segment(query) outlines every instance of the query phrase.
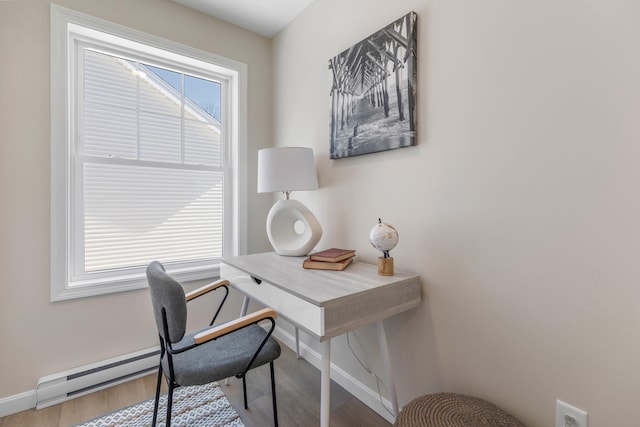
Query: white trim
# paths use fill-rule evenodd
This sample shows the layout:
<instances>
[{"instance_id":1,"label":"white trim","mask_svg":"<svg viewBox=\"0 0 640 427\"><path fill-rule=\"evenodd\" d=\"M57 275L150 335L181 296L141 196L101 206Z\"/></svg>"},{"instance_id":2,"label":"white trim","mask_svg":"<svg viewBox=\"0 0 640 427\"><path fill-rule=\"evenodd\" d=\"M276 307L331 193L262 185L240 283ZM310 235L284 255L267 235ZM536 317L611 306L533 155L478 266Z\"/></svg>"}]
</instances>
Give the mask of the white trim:
<instances>
[{"instance_id":1,"label":"white trim","mask_svg":"<svg viewBox=\"0 0 640 427\"><path fill-rule=\"evenodd\" d=\"M71 275L69 259L74 252L74 243L68 238L71 225L70 213L73 173L69 165L71 150L69 132L76 127L68 99L75 95L67 77L73 57L72 41L68 35L71 27L78 37L89 36L95 32L108 33L113 41L121 42L126 38L129 49L143 45L155 50L161 50L172 55L191 58L189 66L203 70L208 65L207 71L224 75L229 83L225 85L229 99L227 116L233 120L225 124L231 150L226 156L229 173L225 177L231 177L231 183L224 183L230 191L232 203L225 199L225 224L228 220L232 224L224 229L223 256L245 254L247 249L247 110L247 65L237 61L145 33L75 11L51 4L50 54L51 72L51 194L51 267L51 301L56 301L142 288L147 286L144 275L123 277L118 283L97 285L89 281L84 285L69 286ZM202 271L182 276L178 274L175 278L182 281L216 277L218 266L213 262L206 273Z\"/></svg>"},{"instance_id":2,"label":"white trim","mask_svg":"<svg viewBox=\"0 0 640 427\"><path fill-rule=\"evenodd\" d=\"M51 108L50 133L51 137L50 152L51 177L50 181L51 213L50 269L51 281L51 301L57 300L57 296L62 294L65 287L64 282L69 275L68 269L67 256L70 250L70 243L67 237L69 210L68 197L70 186L68 158L66 154L69 149L66 145L69 140L68 132L71 127L70 116L66 110L59 106L66 106L65 98L68 91L67 64L66 31L56 31L65 27L66 18L62 9L52 4L51 11L50 43L51 79L50 83L51 91ZM64 55L55 54L64 51Z\"/></svg>"},{"instance_id":3,"label":"white trim","mask_svg":"<svg viewBox=\"0 0 640 427\"><path fill-rule=\"evenodd\" d=\"M0 418L37 407L39 409L90 393L107 388L151 374L147 368L156 368L158 363L158 354L142 359L138 357L160 351L159 345L130 353L125 355L98 362L39 378L35 389L0 399ZM67 376L104 367L110 368L73 380L67 380ZM110 365L124 360L136 358L140 359L123 365L112 367ZM77 392L79 388L87 388L83 392ZM75 391L72 396L66 394L71 391ZM72 388L71 382L75 383L75 388Z\"/></svg>"},{"instance_id":4,"label":"white trim","mask_svg":"<svg viewBox=\"0 0 640 427\"><path fill-rule=\"evenodd\" d=\"M390 401L383 397L382 399L384 406L380 401L380 397L377 391L370 388L333 363L330 364L331 379L333 380L386 420L392 424L395 422L395 417L386 409L392 406ZM300 356L306 360L319 370L321 367L321 357L319 353L300 341ZM295 351L296 349L296 341L294 336L277 326L273 335L283 344Z\"/></svg>"},{"instance_id":5,"label":"white trim","mask_svg":"<svg viewBox=\"0 0 640 427\"><path fill-rule=\"evenodd\" d=\"M235 195L233 209L233 218L238 222L234 228L233 242L228 255L234 256L247 254L247 243L248 239L247 230L248 217L247 198L247 169L248 156L247 143L248 103L248 65L239 63L236 89L231 105L237 103L236 114L232 116L232 127L235 131L230 145L232 149L232 165L236 166L232 173L234 186L233 191Z\"/></svg>"},{"instance_id":6,"label":"white trim","mask_svg":"<svg viewBox=\"0 0 640 427\"><path fill-rule=\"evenodd\" d=\"M379 397L376 391L368 387L331 362L331 378L353 395L364 403L389 422L393 423L395 419L380 402ZM36 390L26 392L0 399L0 417L2 417L25 410L35 408L36 404ZM301 356L315 367L319 369L321 363L320 358L320 354L305 344L300 342ZM295 351L295 337L290 334L279 327L275 328L274 335L280 342ZM384 405L388 408L392 405L387 399L383 398Z\"/></svg>"},{"instance_id":7,"label":"white trim","mask_svg":"<svg viewBox=\"0 0 640 427\"><path fill-rule=\"evenodd\" d=\"M4 417L10 415L29 409L35 408L36 400L36 394L35 390L28 391L0 399L0 417Z\"/></svg>"},{"instance_id":8,"label":"white trim","mask_svg":"<svg viewBox=\"0 0 640 427\"><path fill-rule=\"evenodd\" d=\"M105 20L53 4L51 4L51 16L55 15L56 22L68 22L100 31L105 31L115 35L144 45L174 52L182 56L189 56L195 59L218 64L225 68L236 70L246 64L231 59L166 39L152 35Z\"/></svg>"},{"instance_id":9,"label":"white trim","mask_svg":"<svg viewBox=\"0 0 640 427\"><path fill-rule=\"evenodd\" d=\"M36 409L40 409L120 384L157 372L160 349L159 345L98 362L59 372L39 378L36 387Z\"/></svg>"}]
</instances>

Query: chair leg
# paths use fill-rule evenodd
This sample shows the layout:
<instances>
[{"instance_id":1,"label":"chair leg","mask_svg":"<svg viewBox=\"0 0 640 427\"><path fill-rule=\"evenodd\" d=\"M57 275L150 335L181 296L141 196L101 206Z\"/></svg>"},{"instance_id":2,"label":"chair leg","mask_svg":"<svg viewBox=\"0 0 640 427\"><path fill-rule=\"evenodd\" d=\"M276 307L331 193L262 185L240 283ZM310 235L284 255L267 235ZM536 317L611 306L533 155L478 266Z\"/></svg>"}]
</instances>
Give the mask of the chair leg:
<instances>
[{"instance_id":1,"label":"chair leg","mask_svg":"<svg viewBox=\"0 0 640 427\"><path fill-rule=\"evenodd\" d=\"M162 377L162 364L160 363L159 365L157 382L155 398L154 407L153 418L152 423L152 427L156 427L158 409L159 403L161 385Z\"/></svg>"},{"instance_id":2,"label":"chair leg","mask_svg":"<svg viewBox=\"0 0 640 427\"><path fill-rule=\"evenodd\" d=\"M244 405L244 409L248 409L247 396L246 377L246 373L244 374L242 378L243 386Z\"/></svg>"},{"instance_id":3,"label":"chair leg","mask_svg":"<svg viewBox=\"0 0 640 427\"><path fill-rule=\"evenodd\" d=\"M271 386L273 407L273 409L274 423L275 427L278 427L277 406L276 399L276 390L275 383L274 366L273 362L274 361L270 362Z\"/></svg>"},{"instance_id":4,"label":"chair leg","mask_svg":"<svg viewBox=\"0 0 640 427\"><path fill-rule=\"evenodd\" d=\"M167 399L166 424L165 422L165 427L170 427L171 423L171 422L172 400L174 387L173 381L169 381Z\"/></svg>"}]
</instances>

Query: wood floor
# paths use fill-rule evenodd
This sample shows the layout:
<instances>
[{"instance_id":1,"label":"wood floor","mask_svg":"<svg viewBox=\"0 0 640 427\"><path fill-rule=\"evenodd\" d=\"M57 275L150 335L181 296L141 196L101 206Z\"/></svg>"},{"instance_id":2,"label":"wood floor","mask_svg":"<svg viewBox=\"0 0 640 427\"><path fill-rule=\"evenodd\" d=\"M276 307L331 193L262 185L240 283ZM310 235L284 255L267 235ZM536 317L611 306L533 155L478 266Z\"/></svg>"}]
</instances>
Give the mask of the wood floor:
<instances>
[{"instance_id":1,"label":"wood floor","mask_svg":"<svg viewBox=\"0 0 640 427\"><path fill-rule=\"evenodd\" d=\"M32 409L8 416L0 419L0 427L69 427L79 423L153 397L155 392L156 375L154 374L81 397L47 408L39 410ZM279 423L280 427L319 426L320 372L306 361L295 357L295 353L283 345L281 357L276 361L275 367ZM241 380L231 379L228 386L221 384L223 390L247 427L263 427L272 425L272 412L269 370L267 365L251 371L247 376L247 385L249 410L243 408L242 385ZM390 427L389 423L338 385L331 381L331 427Z\"/></svg>"}]
</instances>

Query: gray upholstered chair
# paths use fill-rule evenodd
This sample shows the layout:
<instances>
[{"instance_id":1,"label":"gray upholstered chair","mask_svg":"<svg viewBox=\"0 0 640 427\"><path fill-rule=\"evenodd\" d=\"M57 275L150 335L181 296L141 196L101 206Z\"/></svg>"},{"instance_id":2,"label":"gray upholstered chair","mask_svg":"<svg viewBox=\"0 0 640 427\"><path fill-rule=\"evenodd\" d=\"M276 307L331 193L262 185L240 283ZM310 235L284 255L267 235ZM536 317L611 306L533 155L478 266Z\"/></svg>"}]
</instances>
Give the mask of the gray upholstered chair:
<instances>
[{"instance_id":1,"label":"gray upholstered chair","mask_svg":"<svg viewBox=\"0 0 640 427\"><path fill-rule=\"evenodd\" d=\"M220 280L185 294L183 287L167 273L160 262L154 261L148 265L146 272L151 294L152 303L160 340L161 350L152 427L156 424L163 371L168 387L166 426L170 426L173 389L180 386L199 385L235 376L243 379L244 404L247 409L246 373L251 369L269 363L271 377L274 424L278 425L273 361L281 354L280 346L271 336L277 315L273 309L266 308L220 325L212 326L228 294L228 281ZM207 293L221 288L226 292L208 328L186 333L187 313L187 302ZM266 330L257 324L263 321L271 322L270 330Z\"/></svg>"}]
</instances>

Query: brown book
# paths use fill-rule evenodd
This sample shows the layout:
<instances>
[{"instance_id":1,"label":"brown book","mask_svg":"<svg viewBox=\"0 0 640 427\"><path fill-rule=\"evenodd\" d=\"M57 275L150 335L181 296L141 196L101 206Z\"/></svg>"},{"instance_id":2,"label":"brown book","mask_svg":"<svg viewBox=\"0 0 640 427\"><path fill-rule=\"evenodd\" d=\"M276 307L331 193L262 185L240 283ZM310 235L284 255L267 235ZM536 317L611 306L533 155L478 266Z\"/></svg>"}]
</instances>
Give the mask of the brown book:
<instances>
[{"instance_id":1,"label":"brown book","mask_svg":"<svg viewBox=\"0 0 640 427\"><path fill-rule=\"evenodd\" d=\"M355 250L347 249L332 248L317 252L310 255L310 259L314 261L334 262L338 262L355 256Z\"/></svg>"},{"instance_id":2,"label":"brown book","mask_svg":"<svg viewBox=\"0 0 640 427\"><path fill-rule=\"evenodd\" d=\"M353 261L353 257L350 257L343 260L336 262L317 261L313 261L311 258L307 258L303 263L303 267L306 269L312 269L329 270L342 271Z\"/></svg>"}]
</instances>

